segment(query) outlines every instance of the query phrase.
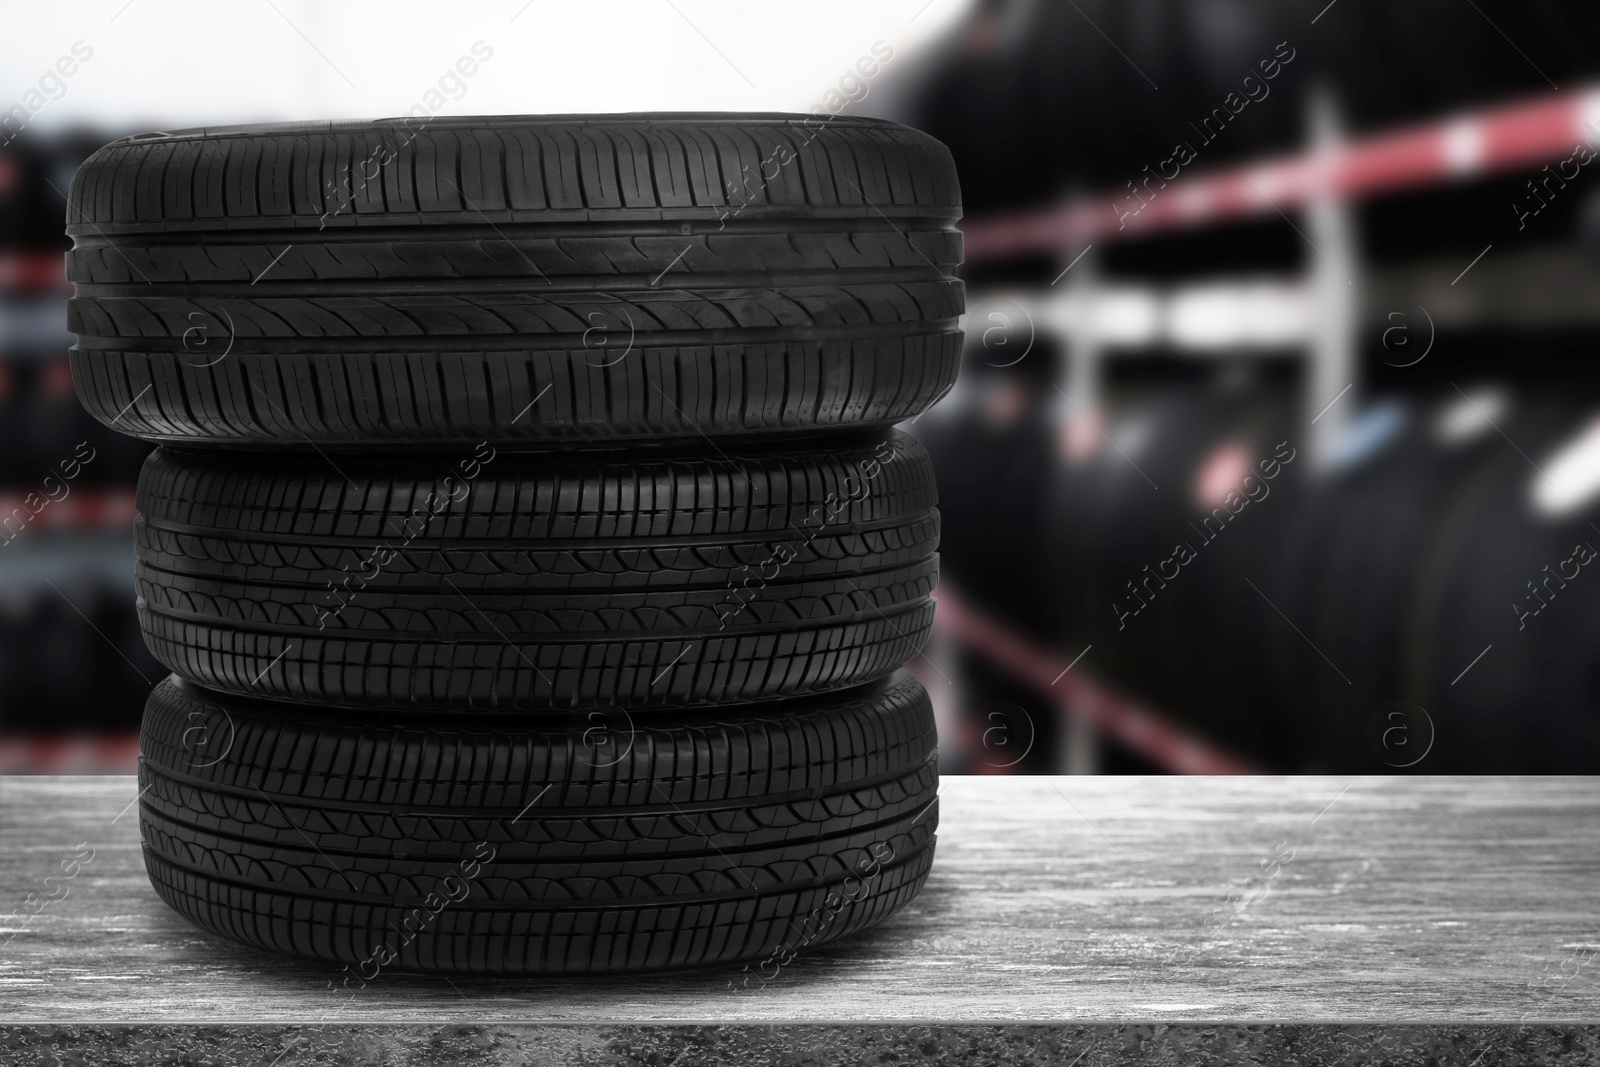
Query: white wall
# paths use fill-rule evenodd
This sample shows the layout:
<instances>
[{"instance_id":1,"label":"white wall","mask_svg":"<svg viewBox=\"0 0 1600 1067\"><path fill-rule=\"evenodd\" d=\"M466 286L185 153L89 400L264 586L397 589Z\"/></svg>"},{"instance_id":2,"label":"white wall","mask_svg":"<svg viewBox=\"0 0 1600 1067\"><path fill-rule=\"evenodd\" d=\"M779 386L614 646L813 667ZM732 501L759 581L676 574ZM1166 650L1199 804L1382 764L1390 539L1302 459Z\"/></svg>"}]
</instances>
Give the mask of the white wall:
<instances>
[{"instance_id":1,"label":"white wall","mask_svg":"<svg viewBox=\"0 0 1600 1067\"><path fill-rule=\"evenodd\" d=\"M880 39L906 58L960 15L970 0L822 0L777 4L715 0L521 0L377 2L373 0L98 0L82 3L8 1L0 38L0 111L28 99L34 128L46 130L83 122L110 128L162 128L272 120L373 117L402 114L445 80L443 115L650 110L808 110ZM457 87L447 72L480 40L493 56ZM47 73L78 41L93 54L64 79Z\"/></svg>"}]
</instances>

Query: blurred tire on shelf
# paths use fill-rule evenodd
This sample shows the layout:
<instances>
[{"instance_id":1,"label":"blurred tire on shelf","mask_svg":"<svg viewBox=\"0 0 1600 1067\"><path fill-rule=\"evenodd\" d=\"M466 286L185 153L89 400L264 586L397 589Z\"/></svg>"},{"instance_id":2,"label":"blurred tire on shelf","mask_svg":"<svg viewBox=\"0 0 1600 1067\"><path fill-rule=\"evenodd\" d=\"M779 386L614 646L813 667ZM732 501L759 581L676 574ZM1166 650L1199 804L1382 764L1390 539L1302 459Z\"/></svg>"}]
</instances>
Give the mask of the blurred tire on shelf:
<instances>
[{"instance_id":1,"label":"blurred tire on shelf","mask_svg":"<svg viewBox=\"0 0 1600 1067\"><path fill-rule=\"evenodd\" d=\"M1285 439L1280 411L1270 395L1199 395L1193 388L1142 390L1103 426L1111 441L1075 465L1058 481L1058 490L1069 497L1052 509L1094 563L1075 568L1063 597L1077 601L1069 647L1093 645L1092 670L1124 692L1140 696L1237 752L1272 762L1286 747L1283 716L1267 697L1269 677L1260 668L1259 628L1247 579L1259 582L1260 546L1273 543L1286 517L1298 471L1274 452ZM1237 513L1223 504L1230 492L1245 500L1247 476L1260 499L1240 503ZM1276 463L1274 478L1262 481L1260 464Z\"/></svg>"},{"instance_id":2,"label":"blurred tire on shelf","mask_svg":"<svg viewBox=\"0 0 1600 1067\"><path fill-rule=\"evenodd\" d=\"M830 697L741 707L734 712L683 712L630 719L614 709L592 720L561 715L364 716L300 709L211 693L171 678L150 697L142 733L140 815L147 869L157 893L178 912L207 930L271 951L344 964L352 992L384 969L475 974L602 973L763 961L785 966L793 954L882 921L918 894L932 861L938 817L934 721L927 694L903 672L888 680Z\"/></svg>"},{"instance_id":3,"label":"blurred tire on shelf","mask_svg":"<svg viewBox=\"0 0 1600 1067\"><path fill-rule=\"evenodd\" d=\"M950 389L960 356L960 196L948 150L924 133L876 119L772 114L438 118L415 130L400 120L216 128L124 137L100 150L78 171L69 198L72 365L82 403L98 418L146 441L299 449L507 443L636 445L890 425L918 415Z\"/></svg>"},{"instance_id":4,"label":"blurred tire on shelf","mask_svg":"<svg viewBox=\"0 0 1600 1067\"><path fill-rule=\"evenodd\" d=\"M1415 614L1404 678L1404 695L1427 710L1435 723L1438 767L1474 773L1571 773L1592 771L1600 761L1600 718L1595 711L1600 685L1595 650L1600 647L1600 585L1593 565L1600 538L1591 517L1600 494L1600 426L1593 408L1568 395L1527 399L1500 426L1517 447L1497 446L1471 478L1463 481L1442 513L1419 574Z\"/></svg>"},{"instance_id":5,"label":"blurred tire on shelf","mask_svg":"<svg viewBox=\"0 0 1600 1067\"><path fill-rule=\"evenodd\" d=\"M1411 754L1374 752L1367 735L1368 720L1388 703L1411 698L1403 679L1405 660L1427 623L1418 617L1418 592L1441 526L1464 482L1481 474L1489 453L1504 444L1482 417L1463 437L1450 428L1473 404L1451 390L1438 404L1420 398L1376 400L1360 410L1343 427L1327 467L1311 487L1282 540L1274 600L1299 630L1284 623L1268 630L1267 644L1280 703L1299 708L1307 728L1294 768L1301 771L1382 769L1384 755L1391 755L1391 767L1409 761Z\"/></svg>"},{"instance_id":6,"label":"blurred tire on shelf","mask_svg":"<svg viewBox=\"0 0 1600 1067\"><path fill-rule=\"evenodd\" d=\"M909 428L927 448L940 485L941 563L947 573L971 576L961 592L971 602L1002 614L1032 636L1047 640L1058 632L1055 601L1042 587L1055 548L1045 527L1045 488L1049 478L1053 437L1049 421L1049 393L1037 379L1050 364L1048 352L1037 352L1016 369L996 370L975 361L981 352L972 344L963 380L967 403L942 409Z\"/></svg>"},{"instance_id":7,"label":"blurred tire on shelf","mask_svg":"<svg viewBox=\"0 0 1600 1067\"><path fill-rule=\"evenodd\" d=\"M186 680L225 691L287 701L378 707L540 709L600 700L635 708L736 703L836 690L882 678L922 648L931 629L939 528L932 468L923 446L896 430L729 458L700 451L656 450L643 458L501 455L484 446L451 464L440 458L276 458L270 465L249 454L158 450L147 463L139 486L137 532L139 614L147 643L158 659Z\"/></svg>"},{"instance_id":8,"label":"blurred tire on shelf","mask_svg":"<svg viewBox=\"0 0 1600 1067\"><path fill-rule=\"evenodd\" d=\"M1593 649L1600 645L1600 623L1584 590L1586 556L1600 545L1600 534L1585 517L1600 494L1600 424L1583 401L1536 390L1472 387L1409 391L1404 400L1378 399L1350 417L1320 469L1298 460L1219 534L1208 538L1188 524L1201 516L1186 490L1222 468L1229 450L1251 457L1285 431L1275 420L1180 394L1136 402L1105 428L1116 443L1063 474L1061 520L1082 548L1069 591L1086 598L1067 638L1070 649L1093 643L1095 672L1228 747L1286 771L1358 773L1382 770L1537 773L1582 771L1600 760ZM1162 554L1162 532L1175 529L1200 551L1165 585L1143 569ZM1109 604L1139 607L1128 580L1148 602L1118 630Z\"/></svg>"}]
</instances>

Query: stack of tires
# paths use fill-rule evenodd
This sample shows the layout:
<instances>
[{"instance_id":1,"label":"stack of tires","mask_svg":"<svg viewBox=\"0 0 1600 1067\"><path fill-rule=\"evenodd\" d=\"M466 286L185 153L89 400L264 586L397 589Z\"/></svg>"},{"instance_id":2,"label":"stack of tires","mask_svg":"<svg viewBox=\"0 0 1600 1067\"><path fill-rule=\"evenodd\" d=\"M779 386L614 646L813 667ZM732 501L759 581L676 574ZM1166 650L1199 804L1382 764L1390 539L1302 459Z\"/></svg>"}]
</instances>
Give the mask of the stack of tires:
<instances>
[{"instance_id":1,"label":"stack of tires","mask_svg":"<svg viewBox=\"0 0 1600 1067\"><path fill-rule=\"evenodd\" d=\"M330 123L163 132L115 141L85 162L70 192L72 369L83 404L112 428L158 444L139 480L137 603L146 644L173 674L152 693L143 723L140 804L147 869L159 895L197 925L255 946L345 964L347 986L389 969L471 973L599 972L775 960L881 921L917 894L931 866L937 820L935 730L927 694L900 666L922 647L932 622L939 522L928 455L892 425L923 412L951 387L960 355L959 192L948 152L932 138L889 122L793 115L635 115Z\"/></svg>"}]
</instances>

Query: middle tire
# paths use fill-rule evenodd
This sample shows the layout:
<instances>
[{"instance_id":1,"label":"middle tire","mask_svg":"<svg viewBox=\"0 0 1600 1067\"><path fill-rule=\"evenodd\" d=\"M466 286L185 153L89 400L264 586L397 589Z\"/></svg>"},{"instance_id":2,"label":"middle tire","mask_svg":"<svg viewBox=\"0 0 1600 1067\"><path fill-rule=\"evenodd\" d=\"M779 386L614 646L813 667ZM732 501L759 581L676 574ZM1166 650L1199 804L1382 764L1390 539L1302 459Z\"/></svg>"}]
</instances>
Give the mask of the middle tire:
<instances>
[{"instance_id":1,"label":"middle tire","mask_svg":"<svg viewBox=\"0 0 1600 1067\"><path fill-rule=\"evenodd\" d=\"M832 691L885 677L922 648L932 625L938 527L934 481L927 453L913 438L895 431L745 457L663 452L644 460L500 454L485 444L467 455L375 460L204 455L163 449L152 454L140 477L136 530L140 627L154 656L180 677L216 690L287 701L345 706L504 709L569 708L596 702L635 708L741 703Z\"/></svg>"}]
</instances>

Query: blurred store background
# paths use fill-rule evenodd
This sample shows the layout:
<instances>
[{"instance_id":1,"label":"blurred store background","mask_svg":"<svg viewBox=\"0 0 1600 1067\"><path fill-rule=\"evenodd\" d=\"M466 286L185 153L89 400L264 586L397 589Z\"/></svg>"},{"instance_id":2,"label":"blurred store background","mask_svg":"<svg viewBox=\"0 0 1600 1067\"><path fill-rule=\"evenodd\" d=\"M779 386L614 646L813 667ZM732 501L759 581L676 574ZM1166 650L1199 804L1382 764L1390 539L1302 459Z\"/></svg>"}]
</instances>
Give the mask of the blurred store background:
<instances>
[{"instance_id":1,"label":"blurred store background","mask_svg":"<svg viewBox=\"0 0 1600 1067\"><path fill-rule=\"evenodd\" d=\"M952 396L909 428L936 456L944 520L944 573L936 639L914 664L940 708L944 770L956 773L1600 771L1600 503L1600 393L1589 370L1600 328L1600 23L1591 4L1476 0L948 0L762 11L690 2L650 9L601 52L626 55L653 35L667 65L640 71L631 89L589 63L543 77L517 48L550 12L518 1L465 7L505 60L463 91L460 113L681 108L804 110L836 88L860 111L917 125L948 143L961 171L967 211L968 353ZM132 487L145 447L106 432L77 407L67 366L61 196L79 162L99 144L142 128L404 111L424 87L350 96L383 62L353 48L362 6L281 4L254 12L243 89L210 52L126 89L92 67L123 74L167 23L153 0L96 13L95 59L0 134L0 585L0 772L129 770L143 697L162 672L139 641L130 595ZM47 63L85 33L42 22L0 56L6 101L24 101ZM37 511L23 502L63 460L90 450L65 497ZM896 53L869 82L849 75L850 61L881 37ZM544 34L591 41L615 11ZM415 42L388 45L423 77L436 73Z\"/></svg>"}]
</instances>

